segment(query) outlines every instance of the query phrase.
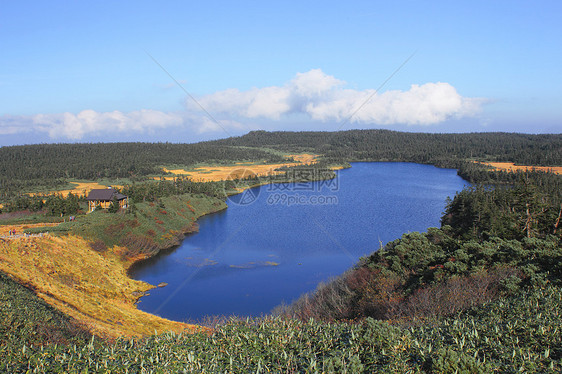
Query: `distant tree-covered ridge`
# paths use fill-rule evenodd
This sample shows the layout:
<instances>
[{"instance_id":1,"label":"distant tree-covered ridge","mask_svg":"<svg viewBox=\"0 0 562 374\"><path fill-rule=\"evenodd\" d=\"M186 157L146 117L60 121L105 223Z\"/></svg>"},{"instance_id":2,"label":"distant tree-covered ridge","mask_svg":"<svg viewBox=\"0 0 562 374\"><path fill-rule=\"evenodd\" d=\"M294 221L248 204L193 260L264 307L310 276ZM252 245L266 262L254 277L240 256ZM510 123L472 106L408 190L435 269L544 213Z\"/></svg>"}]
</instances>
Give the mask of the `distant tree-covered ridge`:
<instances>
[{"instance_id":1,"label":"distant tree-covered ridge","mask_svg":"<svg viewBox=\"0 0 562 374\"><path fill-rule=\"evenodd\" d=\"M0 185L2 189L17 187L17 180L29 184L60 183L60 180L70 178L92 180L103 178L128 178L161 173L161 165L191 165L201 162L221 164L225 162L247 160L264 160L274 162L284 161L284 157L266 150L270 148L286 151L312 151L330 159L349 161L359 160L382 161L402 161L439 164L439 166L456 166L459 160L471 159L514 162L519 164L551 166L562 165L562 134L539 135L500 133L443 134L409 133L383 130L352 130L335 132L276 132L254 131L243 136L193 144L152 143L47 144L0 147Z\"/></svg>"},{"instance_id":2,"label":"distant tree-covered ridge","mask_svg":"<svg viewBox=\"0 0 562 374\"><path fill-rule=\"evenodd\" d=\"M112 179L127 178L131 180L140 179L148 175L162 175L161 166L166 165L192 165L202 162L218 164L234 161L255 161L278 162L285 161L284 157L259 149L215 145L206 143L190 144L150 143L98 143L96 144L46 144L4 147L0 147L0 196L12 196L31 187L56 187L66 184L68 179L98 180L104 178Z\"/></svg>"},{"instance_id":3,"label":"distant tree-covered ridge","mask_svg":"<svg viewBox=\"0 0 562 374\"><path fill-rule=\"evenodd\" d=\"M386 130L351 130L334 132L277 132L253 131L243 136L208 142L212 144L234 145L252 147L265 147L296 150L307 149L331 158L342 159L348 161L358 160L379 161L402 161L424 163L437 163L452 165L459 160L474 159L496 161L510 161L518 164L529 165L558 166L562 165L562 134L549 134L539 135L508 133L472 133L450 134L412 133Z\"/></svg>"}]
</instances>

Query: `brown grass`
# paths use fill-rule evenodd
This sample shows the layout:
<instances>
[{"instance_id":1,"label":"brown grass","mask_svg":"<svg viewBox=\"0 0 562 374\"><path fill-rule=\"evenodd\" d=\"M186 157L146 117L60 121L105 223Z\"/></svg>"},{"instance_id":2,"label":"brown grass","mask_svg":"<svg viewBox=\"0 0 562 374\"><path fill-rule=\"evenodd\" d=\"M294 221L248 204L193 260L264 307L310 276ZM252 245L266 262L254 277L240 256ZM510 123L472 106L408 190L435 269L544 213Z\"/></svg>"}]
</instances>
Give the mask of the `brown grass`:
<instances>
[{"instance_id":1,"label":"brown grass","mask_svg":"<svg viewBox=\"0 0 562 374\"><path fill-rule=\"evenodd\" d=\"M42 227L50 227L58 225L60 223L38 223L36 224L28 224L6 225L0 225L0 236L10 235L8 234L12 230L16 230L16 234L23 234L24 230L29 228Z\"/></svg>"},{"instance_id":2,"label":"brown grass","mask_svg":"<svg viewBox=\"0 0 562 374\"><path fill-rule=\"evenodd\" d=\"M86 195L93 189L104 189L108 188L108 186L100 184L96 182L70 182L75 186L71 189L56 191L50 191L45 193L50 194L54 193L62 195L64 198L70 193L77 195ZM30 193L29 195L33 196L39 194L44 194L42 193ZM122 188L123 186L113 185L117 188Z\"/></svg>"},{"instance_id":3,"label":"brown grass","mask_svg":"<svg viewBox=\"0 0 562 374\"><path fill-rule=\"evenodd\" d=\"M251 175L255 175L260 177L280 174L282 172L274 170L283 167L289 167L306 164L312 164L316 162L318 155L308 154L296 154L288 155L298 162L292 162L273 164L263 164L257 163L253 164L243 163L238 163L233 166L219 166L199 167L192 171L188 171L181 169L173 169L163 168L164 171L177 175L187 176L192 180L198 182L220 181L222 180L242 178ZM169 180L175 177L164 177ZM160 179L158 176L154 179Z\"/></svg>"},{"instance_id":4,"label":"brown grass","mask_svg":"<svg viewBox=\"0 0 562 374\"><path fill-rule=\"evenodd\" d=\"M4 240L0 239L0 270L13 276L23 284L31 286L40 297L53 306L83 323L95 333L102 336L113 338L120 336L144 336L165 331L183 331L192 332L198 330L197 326L171 321L140 311L135 306L138 297L153 287L146 283L130 279L126 272L132 261L122 260L124 248L116 247L103 251L92 250L88 242L81 237L73 236L58 237L44 236Z\"/></svg>"},{"instance_id":5,"label":"brown grass","mask_svg":"<svg viewBox=\"0 0 562 374\"><path fill-rule=\"evenodd\" d=\"M520 171L534 171L532 170L550 172L557 174L562 175L562 166L550 167L535 166L515 165L514 163L506 162L479 162L492 168L498 169L511 172Z\"/></svg>"}]
</instances>

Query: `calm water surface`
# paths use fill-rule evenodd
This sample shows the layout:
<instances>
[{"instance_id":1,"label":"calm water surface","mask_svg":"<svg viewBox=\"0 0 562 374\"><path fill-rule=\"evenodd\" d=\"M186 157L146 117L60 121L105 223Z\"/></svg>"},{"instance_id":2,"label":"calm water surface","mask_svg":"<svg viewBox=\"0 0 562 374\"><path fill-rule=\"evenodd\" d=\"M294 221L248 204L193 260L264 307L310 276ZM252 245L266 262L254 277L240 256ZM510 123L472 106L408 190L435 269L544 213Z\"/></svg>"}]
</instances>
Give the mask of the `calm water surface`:
<instances>
[{"instance_id":1,"label":"calm water surface","mask_svg":"<svg viewBox=\"0 0 562 374\"><path fill-rule=\"evenodd\" d=\"M138 308L177 321L197 320L207 315L224 315L257 316L267 313L282 302L290 302L303 293L314 290L318 283L340 274L356 263L360 257L377 250L380 245L400 237L405 232L424 231L429 227L438 226L448 196L452 197L468 183L457 176L455 170L410 163L353 163L352 168L339 171L337 180L300 184L269 185L250 190L230 201L228 210L199 219L200 232L187 237L177 249L164 252L156 257L138 265L131 272L132 277L155 285L161 282L169 283L166 287L151 290L150 295L142 298Z\"/></svg>"}]
</instances>

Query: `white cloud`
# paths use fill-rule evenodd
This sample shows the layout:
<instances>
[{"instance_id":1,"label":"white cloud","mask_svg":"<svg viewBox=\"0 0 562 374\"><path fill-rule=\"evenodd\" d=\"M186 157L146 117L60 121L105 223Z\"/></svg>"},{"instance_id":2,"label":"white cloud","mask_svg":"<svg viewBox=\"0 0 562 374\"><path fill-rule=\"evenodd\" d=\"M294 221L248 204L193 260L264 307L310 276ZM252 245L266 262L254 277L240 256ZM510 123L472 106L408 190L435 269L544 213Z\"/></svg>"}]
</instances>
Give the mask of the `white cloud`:
<instances>
[{"instance_id":1,"label":"white cloud","mask_svg":"<svg viewBox=\"0 0 562 374\"><path fill-rule=\"evenodd\" d=\"M90 137L98 137L104 139L118 140L120 136L129 136L152 134L161 135L168 131L171 135L176 130L185 130L192 134L221 133L228 136L230 131L243 131L247 130L245 125L233 120L227 120L215 121L201 112L192 112L188 111L168 113L154 110L142 110L125 113L120 111L100 112L88 109L75 114L71 113L39 114L31 116L0 116L0 135L8 135L30 133L40 133L48 135L52 139L65 139L73 141L86 140Z\"/></svg>"},{"instance_id":2,"label":"white cloud","mask_svg":"<svg viewBox=\"0 0 562 374\"><path fill-rule=\"evenodd\" d=\"M262 118L278 120L284 115L292 113L305 114L314 120L325 121L346 121L370 124L386 124L429 125L439 123L451 118L459 118L473 115L479 112L483 99L462 97L451 84L441 82L412 85L408 91L388 91L380 94L371 89L362 91L344 88L345 82L326 74L318 68L305 73L299 73L285 85L251 89L247 91L240 91L236 89L229 89L201 97L198 102L209 111L233 117ZM196 104L188 100L188 107L194 109Z\"/></svg>"},{"instance_id":3,"label":"white cloud","mask_svg":"<svg viewBox=\"0 0 562 374\"><path fill-rule=\"evenodd\" d=\"M298 74L284 85L250 89L246 91L228 89L198 98L198 102L205 110L188 98L186 110L179 112L164 112L146 109L124 113L120 111L100 112L89 109L76 113L39 114L31 116L0 116L0 135L9 135L41 132L53 139L86 140L91 136L117 140L121 134L128 135L163 134L163 130L174 128L194 134L223 133L228 136L232 132L239 133L258 128L265 123L273 130L282 130L291 125L282 121L289 115L296 114L317 123L348 121L366 126L389 125L434 125L452 118L469 117L479 112L484 100L476 98L467 98L460 95L452 85L442 82L413 85L406 92L397 90L378 93L371 89L359 90L345 88L345 82L327 74L318 68ZM213 119L205 111L211 114Z\"/></svg>"},{"instance_id":4,"label":"white cloud","mask_svg":"<svg viewBox=\"0 0 562 374\"><path fill-rule=\"evenodd\" d=\"M30 118L23 116L18 116L4 115L0 117L0 135L10 135L23 133L27 133L32 131Z\"/></svg>"},{"instance_id":5,"label":"white cloud","mask_svg":"<svg viewBox=\"0 0 562 374\"><path fill-rule=\"evenodd\" d=\"M346 83L324 73L321 69L313 69L305 73L297 73L296 77L291 82L289 85L297 95L305 97L318 97L334 88L344 85Z\"/></svg>"},{"instance_id":6,"label":"white cloud","mask_svg":"<svg viewBox=\"0 0 562 374\"><path fill-rule=\"evenodd\" d=\"M97 112L93 110L86 110L82 111L77 114L70 113L54 114L39 114L31 117L33 124L37 129L48 133L51 138L66 138L74 140L82 139L86 135L93 134L98 135L103 134L135 132L139 133L149 132L173 126L177 126L182 124L184 119L178 114L143 109L142 110L125 113L119 111L105 112Z\"/></svg>"}]
</instances>

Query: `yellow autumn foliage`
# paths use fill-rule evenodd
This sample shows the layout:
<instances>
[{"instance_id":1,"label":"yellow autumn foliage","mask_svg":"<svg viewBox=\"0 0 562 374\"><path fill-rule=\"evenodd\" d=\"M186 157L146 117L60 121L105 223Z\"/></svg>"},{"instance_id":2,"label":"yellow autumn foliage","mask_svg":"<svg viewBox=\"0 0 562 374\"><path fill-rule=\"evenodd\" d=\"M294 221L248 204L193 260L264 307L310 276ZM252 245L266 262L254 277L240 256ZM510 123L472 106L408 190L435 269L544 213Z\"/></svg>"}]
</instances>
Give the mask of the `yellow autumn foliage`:
<instances>
[{"instance_id":1,"label":"yellow autumn foliage","mask_svg":"<svg viewBox=\"0 0 562 374\"><path fill-rule=\"evenodd\" d=\"M111 338L122 336L145 336L166 331L179 331L194 332L201 328L197 326L167 320L139 310L135 306L138 297L153 287L147 283L131 279L127 275L127 269L133 261L123 260L120 254L125 248L114 247L102 253L94 251L86 240L80 237L71 235L60 237L44 235L40 236L0 239L0 271L7 273L20 282L33 288L39 297L63 312L82 322L96 334Z\"/></svg>"}]
</instances>

